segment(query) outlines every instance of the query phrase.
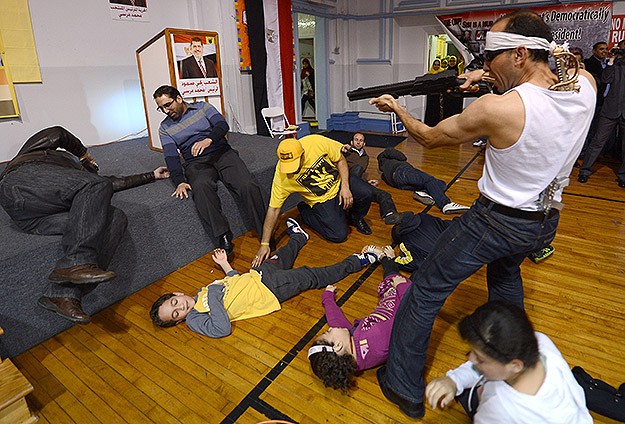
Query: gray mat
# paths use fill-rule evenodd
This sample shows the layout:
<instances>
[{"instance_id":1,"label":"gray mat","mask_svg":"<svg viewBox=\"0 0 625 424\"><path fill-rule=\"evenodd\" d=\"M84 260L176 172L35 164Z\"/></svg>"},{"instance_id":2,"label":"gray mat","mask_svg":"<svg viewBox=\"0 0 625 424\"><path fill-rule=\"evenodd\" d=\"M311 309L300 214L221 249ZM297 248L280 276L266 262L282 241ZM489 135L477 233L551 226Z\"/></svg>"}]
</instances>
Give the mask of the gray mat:
<instances>
[{"instance_id":1,"label":"gray mat","mask_svg":"<svg viewBox=\"0 0 625 424\"><path fill-rule=\"evenodd\" d=\"M101 285L83 299L83 308L91 315L196 259L215 247L217 243L204 232L193 203L190 199L183 201L170 197L174 189L169 180L160 180L150 184L115 194L112 202L127 214L129 222L128 230L110 266L119 275L115 281ZM14 226L5 212L0 207L0 285L2 292L0 299L0 325L6 333L0 338L0 353L3 357L16 355L70 327L71 323L37 306L36 302L47 286L47 277L61 253L60 236L41 236L25 234ZM163 154L150 150L147 137L90 148L91 152L99 164L101 175L128 175L152 170L165 164ZM268 199L276 161L277 140L266 137L230 133L230 142L240 155L261 187L264 197ZM220 184L220 196L235 237L252 229L245 212L241 213L233 196ZM291 198L285 209L293 206L296 200ZM7 164L0 164L1 171Z\"/></svg>"}]
</instances>

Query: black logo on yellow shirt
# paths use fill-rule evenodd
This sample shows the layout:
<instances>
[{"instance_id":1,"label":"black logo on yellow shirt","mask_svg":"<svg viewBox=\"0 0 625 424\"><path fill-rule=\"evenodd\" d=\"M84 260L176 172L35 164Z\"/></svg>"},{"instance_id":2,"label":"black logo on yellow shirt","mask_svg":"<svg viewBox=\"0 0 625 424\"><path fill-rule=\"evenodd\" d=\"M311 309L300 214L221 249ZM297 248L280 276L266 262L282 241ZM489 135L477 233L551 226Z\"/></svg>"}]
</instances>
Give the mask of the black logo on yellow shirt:
<instances>
[{"instance_id":1,"label":"black logo on yellow shirt","mask_svg":"<svg viewBox=\"0 0 625 424\"><path fill-rule=\"evenodd\" d=\"M297 182L304 187L317 196L321 196L328 192L333 186L339 182L339 174L337 169L332 162L325 158L328 155L322 155L315 163L299 176L297 178Z\"/></svg>"}]
</instances>

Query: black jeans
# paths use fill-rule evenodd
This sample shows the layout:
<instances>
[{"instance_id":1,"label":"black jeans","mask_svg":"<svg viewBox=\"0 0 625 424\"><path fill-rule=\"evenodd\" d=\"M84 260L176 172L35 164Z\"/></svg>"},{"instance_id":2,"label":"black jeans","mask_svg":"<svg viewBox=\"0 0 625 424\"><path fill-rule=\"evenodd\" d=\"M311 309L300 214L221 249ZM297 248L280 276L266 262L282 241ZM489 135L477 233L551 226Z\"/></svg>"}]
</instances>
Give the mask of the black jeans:
<instances>
[{"instance_id":1,"label":"black jeans","mask_svg":"<svg viewBox=\"0 0 625 424\"><path fill-rule=\"evenodd\" d=\"M351 273L360 271L363 267L358 257L353 255L336 264L324 267L311 268L306 266L295 269L291 269L299 251L307 241L302 234L293 234L286 245L276 251L274 255L264 262L256 269L262 272L262 281L271 291L281 303L307 290L322 288L341 280Z\"/></svg>"},{"instance_id":2,"label":"black jeans","mask_svg":"<svg viewBox=\"0 0 625 424\"><path fill-rule=\"evenodd\" d=\"M56 262L56 268L64 268L84 264L96 264L102 268L107 267L126 229L127 219L124 213L110 204L113 192L112 183L106 178L84 171L52 164L34 162L23 164L5 176L0 182L0 204L20 229L31 234L48 235L62 235L63 256ZM70 297L79 298L92 288L91 285L80 287L70 284L52 284L45 295L51 297Z\"/></svg>"},{"instance_id":3,"label":"black jeans","mask_svg":"<svg viewBox=\"0 0 625 424\"><path fill-rule=\"evenodd\" d=\"M217 192L217 182L221 181L240 203L241 214L249 218L255 230L261 235L266 211L267 209L259 187L254 181L244 162L240 158L236 150L229 148L224 151L218 151L211 155L194 160L185 163L185 173L190 185L194 202L204 227L206 231L216 237L220 236L230 230L229 223L221 208L221 202Z\"/></svg>"},{"instance_id":4,"label":"black jeans","mask_svg":"<svg viewBox=\"0 0 625 424\"><path fill-rule=\"evenodd\" d=\"M303 223L317 231L322 237L329 241L338 243L342 242L347 238L348 232L348 228L347 217L342 205L339 205L339 194L334 198L324 202L315 204L312 208L302 201L298 206ZM365 217L369 210L373 197L373 193L370 184L350 173L349 182L353 198L353 203L351 208L347 213L352 220L359 220Z\"/></svg>"}]
</instances>

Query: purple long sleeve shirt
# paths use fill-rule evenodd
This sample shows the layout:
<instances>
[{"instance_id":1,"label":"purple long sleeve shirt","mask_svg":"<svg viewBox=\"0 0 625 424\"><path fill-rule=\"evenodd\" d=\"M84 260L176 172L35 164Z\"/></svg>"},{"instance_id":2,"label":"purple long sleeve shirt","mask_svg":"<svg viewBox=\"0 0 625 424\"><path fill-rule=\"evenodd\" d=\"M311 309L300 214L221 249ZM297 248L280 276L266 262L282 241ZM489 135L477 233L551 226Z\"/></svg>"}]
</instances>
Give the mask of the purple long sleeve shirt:
<instances>
[{"instance_id":1,"label":"purple long sleeve shirt","mask_svg":"<svg viewBox=\"0 0 625 424\"><path fill-rule=\"evenodd\" d=\"M349 329L354 341L358 370L369 369L385 363L388 356L388 350L394 317L403 296L411 284L410 280L400 284L395 289L391 283L392 277L398 274L390 274L378 286L379 303L372 313L362 319L356 319L352 325L336 303L335 293L326 290L322 295L322 303L324 307L327 321L331 327Z\"/></svg>"}]
</instances>

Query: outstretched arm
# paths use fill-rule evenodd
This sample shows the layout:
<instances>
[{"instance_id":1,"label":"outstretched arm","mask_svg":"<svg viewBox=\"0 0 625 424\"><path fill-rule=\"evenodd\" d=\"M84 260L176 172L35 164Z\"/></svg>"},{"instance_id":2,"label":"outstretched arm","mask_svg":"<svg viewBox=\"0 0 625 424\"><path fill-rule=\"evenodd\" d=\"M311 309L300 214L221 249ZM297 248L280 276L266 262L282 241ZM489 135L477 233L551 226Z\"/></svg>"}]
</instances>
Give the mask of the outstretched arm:
<instances>
[{"instance_id":1,"label":"outstretched arm","mask_svg":"<svg viewBox=\"0 0 625 424\"><path fill-rule=\"evenodd\" d=\"M332 285L328 285L322 295L322 304L325 310L326 319L330 327L343 328L350 328L353 326L343 313L336 303L335 294L336 287Z\"/></svg>"},{"instance_id":2,"label":"outstretched arm","mask_svg":"<svg viewBox=\"0 0 625 424\"><path fill-rule=\"evenodd\" d=\"M280 209L278 208L269 207L266 214L265 220L263 226L263 233L261 239L261 245L252 261L252 267L256 267L260 265L265 260L269 257L270 253L270 248L269 243L275 227L277 221L280 213Z\"/></svg>"},{"instance_id":3,"label":"outstretched arm","mask_svg":"<svg viewBox=\"0 0 625 424\"><path fill-rule=\"evenodd\" d=\"M226 275L230 275L231 272L234 271L228 260L227 254L224 249L215 249L212 255L212 259L220 266Z\"/></svg>"}]
</instances>

